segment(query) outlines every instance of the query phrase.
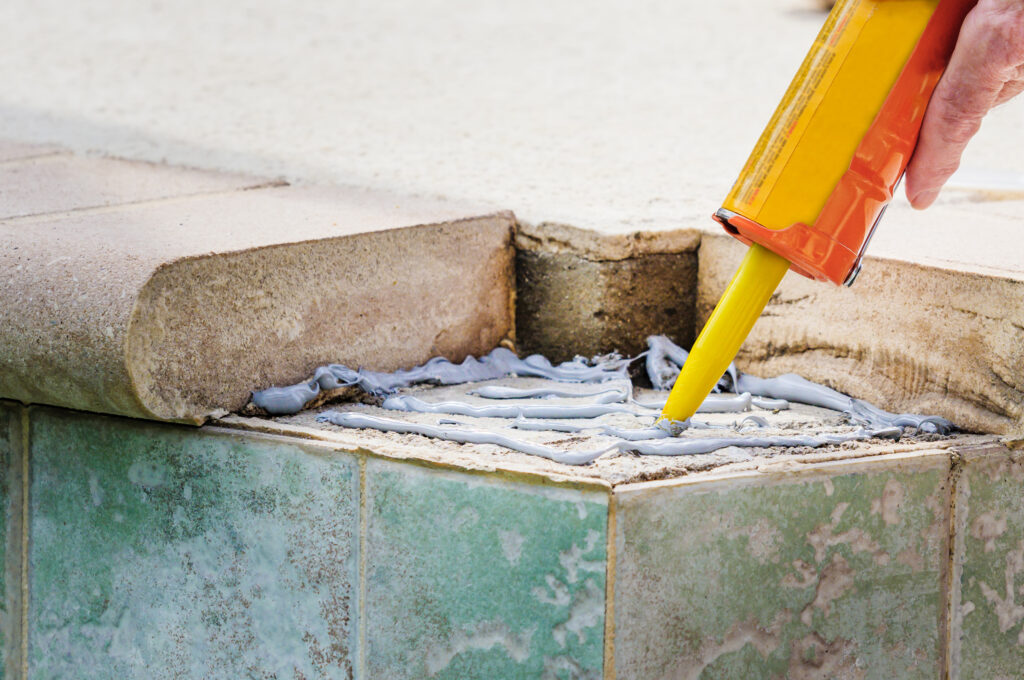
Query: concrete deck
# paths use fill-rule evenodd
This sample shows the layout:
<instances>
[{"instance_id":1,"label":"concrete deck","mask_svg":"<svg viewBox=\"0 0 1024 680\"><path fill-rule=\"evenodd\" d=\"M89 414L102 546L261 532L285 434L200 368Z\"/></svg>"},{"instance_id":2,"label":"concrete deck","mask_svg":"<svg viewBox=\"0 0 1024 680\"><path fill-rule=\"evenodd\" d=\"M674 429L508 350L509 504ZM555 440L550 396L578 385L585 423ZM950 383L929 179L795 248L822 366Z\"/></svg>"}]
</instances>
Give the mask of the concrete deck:
<instances>
[{"instance_id":1,"label":"concrete deck","mask_svg":"<svg viewBox=\"0 0 1024 680\"><path fill-rule=\"evenodd\" d=\"M512 210L527 223L553 222L604 230L670 229L708 224L824 19L815 0L721 0L717 2L516 2L345 2L326 7L312 0L288 3L254 0L242 12L193 0L148 8L104 0L55 12L28 0L13 0L0 9L0 42L8 47L0 71L0 136L35 142L57 142L72 149L297 180L374 187L406 194L439 194ZM994 111L968 152L960 184L995 189L1000 198L1024 192L1016 145L1024 119L1024 100ZM981 235L990 206L969 206L978 219L969 237L937 244L936 253L947 258L981 265L1002 249L987 249ZM938 210L921 219L890 214L875 246L880 254L887 236L901 256L914 257L918 248L902 241L919 233L926 239ZM945 196L953 204L979 191Z\"/></svg>"}]
</instances>

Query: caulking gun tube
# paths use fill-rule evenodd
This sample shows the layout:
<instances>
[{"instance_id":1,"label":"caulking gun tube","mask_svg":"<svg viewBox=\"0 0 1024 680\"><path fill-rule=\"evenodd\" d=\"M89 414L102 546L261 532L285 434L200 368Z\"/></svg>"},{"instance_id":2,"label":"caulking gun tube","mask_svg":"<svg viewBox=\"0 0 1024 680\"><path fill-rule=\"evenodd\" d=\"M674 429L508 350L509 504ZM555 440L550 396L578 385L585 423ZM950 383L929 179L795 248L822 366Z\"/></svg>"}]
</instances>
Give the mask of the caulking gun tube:
<instances>
[{"instance_id":1,"label":"caulking gun tube","mask_svg":"<svg viewBox=\"0 0 1024 680\"><path fill-rule=\"evenodd\" d=\"M696 342L670 396L662 417L680 421L690 417L732 360L787 268L812 279L851 284L868 241L912 154L929 99L953 51L960 26L976 0L838 0L715 219L751 249Z\"/></svg>"}]
</instances>

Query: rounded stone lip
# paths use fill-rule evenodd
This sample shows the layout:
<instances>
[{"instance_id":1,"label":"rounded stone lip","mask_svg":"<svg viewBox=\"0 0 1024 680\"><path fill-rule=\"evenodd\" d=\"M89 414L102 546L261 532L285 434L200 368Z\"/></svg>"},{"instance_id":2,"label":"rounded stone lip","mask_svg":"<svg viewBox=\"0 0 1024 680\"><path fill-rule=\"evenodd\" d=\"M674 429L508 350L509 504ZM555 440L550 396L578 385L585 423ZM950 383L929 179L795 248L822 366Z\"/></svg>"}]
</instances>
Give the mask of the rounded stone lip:
<instances>
[{"instance_id":1,"label":"rounded stone lip","mask_svg":"<svg viewBox=\"0 0 1024 680\"><path fill-rule=\"evenodd\" d=\"M293 382L327 359L392 371L438 354L456 359L484 353L512 334L510 217L494 216L271 246L213 256L195 256L160 265L139 292L125 338L125 361L136 394L153 418L200 423L211 417L240 410L248 402L252 388ZM249 287L253 271L261 272L262 288ZM382 332L401 336L388 342L378 342ZM318 272L338 272L333 276L320 276Z\"/></svg>"},{"instance_id":2,"label":"rounded stone lip","mask_svg":"<svg viewBox=\"0 0 1024 680\"><path fill-rule=\"evenodd\" d=\"M149 419L196 424L244 405L251 389L298 379L320 362L341 360L393 369L441 353L454 359L488 350L513 333L512 291L514 217L509 213L444 201L345 187L281 186L199 195L33 217L0 222L0 276L9 282L11 295L0 309L0 398Z\"/></svg>"}]
</instances>

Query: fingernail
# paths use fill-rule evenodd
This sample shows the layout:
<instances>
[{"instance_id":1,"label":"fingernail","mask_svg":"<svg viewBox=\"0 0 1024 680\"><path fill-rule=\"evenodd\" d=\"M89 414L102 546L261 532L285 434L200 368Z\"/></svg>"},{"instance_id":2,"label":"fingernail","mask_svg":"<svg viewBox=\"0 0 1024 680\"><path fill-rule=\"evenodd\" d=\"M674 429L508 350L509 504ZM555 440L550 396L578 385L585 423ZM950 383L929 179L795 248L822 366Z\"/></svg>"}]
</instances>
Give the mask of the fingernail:
<instances>
[{"instance_id":1,"label":"fingernail","mask_svg":"<svg viewBox=\"0 0 1024 680\"><path fill-rule=\"evenodd\" d=\"M911 203L915 209L924 209L930 206L937 198L939 194L939 190L929 190L920 192L914 196Z\"/></svg>"}]
</instances>

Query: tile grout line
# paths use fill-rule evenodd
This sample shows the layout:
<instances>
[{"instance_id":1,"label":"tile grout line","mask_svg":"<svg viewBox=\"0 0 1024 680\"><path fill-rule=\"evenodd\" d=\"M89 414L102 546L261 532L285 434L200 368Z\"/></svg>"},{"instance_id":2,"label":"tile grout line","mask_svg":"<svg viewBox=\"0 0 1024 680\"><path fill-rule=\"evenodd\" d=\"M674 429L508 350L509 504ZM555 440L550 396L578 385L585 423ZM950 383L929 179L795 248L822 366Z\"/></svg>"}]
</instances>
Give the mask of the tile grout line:
<instances>
[{"instance_id":1,"label":"tile grout line","mask_svg":"<svg viewBox=\"0 0 1024 680\"><path fill-rule=\"evenodd\" d=\"M30 490L29 467L29 449L30 445L29 422L29 411L27 407L22 407L21 412L22 445L21 460L21 552L20 587L21 591L20 616L21 629L20 634L20 641L21 654L20 665L23 679L27 680L29 676L29 662L28 658L29 638L28 621L29 599L29 500Z\"/></svg>"},{"instance_id":2,"label":"tile grout line","mask_svg":"<svg viewBox=\"0 0 1024 680\"><path fill-rule=\"evenodd\" d=\"M359 506L358 529L358 575L357 608L357 639L355 680L366 680L365 672L366 586L366 553L368 516L366 494L367 481L366 476L367 460L366 456L359 456Z\"/></svg>"},{"instance_id":3,"label":"tile grout line","mask_svg":"<svg viewBox=\"0 0 1024 680\"><path fill-rule=\"evenodd\" d=\"M597 477L570 476L570 472L551 473L497 466L492 469L469 467L457 462L446 462L436 459L417 457L414 451L397 458L387 453L380 453L372 449L363 449L358 443L340 438L325 437L323 431L301 431L285 429L276 430L250 422L240 422L213 420L202 427L208 430L235 433L239 432L278 440L283 439L289 440L300 439L308 445L366 456L368 460L396 461L426 470L464 474L480 478L496 478L511 482L551 488L574 489L590 492L607 493L612 489L611 485Z\"/></svg>"},{"instance_id":4,"label":"tile grout line","mask_svg":"<svg viewBox=\"0 0 1024 680\"><path fill-rule=\"evenodd\" d=\"M614 613L614 603L616 564L617 503L615 494L613 489L608 495L607 545L606 552L606 579L604 635L604 671L603 676L605 680L616 680L616 671L614 663L614 640L615 636Z\"/></svg>"},{"instance_id":5,"label":"tile grout line","mask_svg":"<svg viewBox=\"0 0 1024 680\"><path fill-rule=\"evenodd\" d=\"M959 500L962 485L961 481L964 471L964 460L962 455L954 449L950 457L949 484L949 500L948 551L945 567L946 572L940 576L944 579L945 592L942 616L941 644L943 644L941 676L945 680L951 680L959 675L958 663L954 651L955 643L953 637L956 632L956 619L960 604L959 577L957 565L959 526L959 518L961 511Z\"/></svg>"}]
</instances>

